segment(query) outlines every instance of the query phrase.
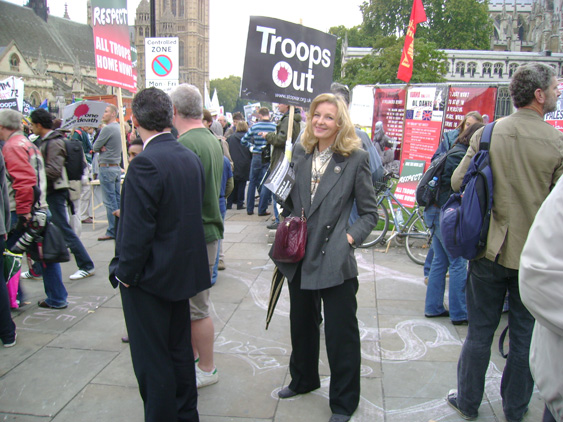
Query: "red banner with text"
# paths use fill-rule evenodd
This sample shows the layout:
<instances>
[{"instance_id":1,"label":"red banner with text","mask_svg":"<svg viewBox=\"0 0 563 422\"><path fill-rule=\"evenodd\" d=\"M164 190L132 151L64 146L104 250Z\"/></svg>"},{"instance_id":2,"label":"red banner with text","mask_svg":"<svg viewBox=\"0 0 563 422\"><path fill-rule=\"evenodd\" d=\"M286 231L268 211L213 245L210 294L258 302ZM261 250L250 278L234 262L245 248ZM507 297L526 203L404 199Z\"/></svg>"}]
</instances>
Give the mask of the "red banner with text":
<instances>
[{"instance_id":1,"label":"red banner with text","mask_svg":"<svg viewBox=\"0 0 563 422\"><path fill-rule=\"evenodd\" d=\"M447 85L438 85L431 87L418 87L414 86L409 88L406 107L404 139L401 154L401 170L405 160L421 160L429 163L439 144L447 93Z\"/></svg>"},{"instance_id":2,"label":"red banner with text","mask_svg":"<svg viewBox=\"0 0 563 422\"><path fill-rule=\"evenodd\" d=\"M397 146L401 144L403 139L403 125L405 104L406 92L406 88L381 88L377 87L374 93L374 111L372 127L372 133L374 133L376 123L380 121L383 123L383 128L386 135L393 140Z\"/></svg>"},{"instance_id":3,"label":"red banner with text","mask_svg":"<svg viewBox=\"0 0 563 422\"><path fill-rule=\"evenodd\" d=\"M134 93L137 90L133 70L128 25L127 0L92 0L92 18L95 54L95 60L97 72L97 82L102 85L107 85L124 88Z\"/></svg>"},{"instance_id":4,"label":"red banner with text","mask_svg":"<svg viewBox=\"0 0 563 422\"><path fill-rule=\"evenodd\" d=\"M487 122L487 116L490 122L494 119L497 90L497 88L485 86L481 87L458 87L450 86L449 92L444 127L444 132L455 129L461 122L466 114L471 111L478 111L484 118Z\"/></svg>"}]
</instances>

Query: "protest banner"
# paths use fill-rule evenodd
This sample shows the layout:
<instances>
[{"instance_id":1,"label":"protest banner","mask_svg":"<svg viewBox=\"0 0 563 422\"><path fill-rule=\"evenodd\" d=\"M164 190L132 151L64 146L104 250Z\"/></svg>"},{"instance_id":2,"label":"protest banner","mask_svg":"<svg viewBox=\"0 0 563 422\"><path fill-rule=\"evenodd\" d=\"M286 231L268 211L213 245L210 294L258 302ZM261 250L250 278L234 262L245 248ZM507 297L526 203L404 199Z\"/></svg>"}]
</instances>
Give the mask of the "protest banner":
<instances>
[{"instance_id":1,"label":"protest banner","mask_svg":"<svg viewBox=\"0 0 563 422\"><path fill-rule=\"evenodd\" d=\"M23 109L24 83L22 79L12 76L0 81L0 100L6 100L1 103L0 107L3 109L11 109L20 111L24 110ZM15 100L15 106L13 105Z\"/></svg>"},{"instance_id":2,"label":"protest banner","mask_svg":"<svg viewBox=\"0 0 563 422\"><path fill-rule=\"evenodd\" d=\"M373 125L374 97L374 87L369 85L356 85L352 91L352 97L349 109L350 116L353 123L364 128L368 128L368 134Z\"/></svg>"},{"instance_id":3,"label":"protest banner","mask_svg":"<svg viewBox=\"0 0 563 422\"><path fill-rule=\"evenodd\" d=\"M497 87L481 86L450 86L444 124L444 131L454 130L461 122L469 111L477 111L483 116L487 115L491 121L494 120L497 90Z\"/></svg>"},{"instance_id":4,"label":"protest banner","mask_svg":"<svg viewBox=\"0 0 563 422\"><path fill-rule=\"evenodd\" d=\"M97 73L97 82L102 85L108 85L126 89L134 93L137 89L134 80L128 23L127 0L92 0L92 19L95 55L95 61Z\"/></svg>"},{"instance_id":5,"label":"protest banner","mask_svg":"<svg viewBox=\"0 0 563 422\"><path fill-rule=\"evenodd\" d=\"M330 92L336 45L336 37L326 33L300 25L268 17L251 16L248 35L244 68L241 86L241 98L247 99L280 103L307 107L316 96L324 92Z\"/></svg>"},{"instance_id":6,"label":"protest banner","mask_svg":"<svg viewBox=\"0 0 563 422\"><path fill-rule=\"evenodd\" d=\"M388 87L382 86L376 88L374 94L374 106L373 115L372 134L375 129L375 124L380 120L383 124L383 128L385 133L389 138L393 139L397 147L401 146L403 139L403 124L405 112L405 107L406 89L403 87Z\"/></svg>"},{"instance_id":7,"label":"protest banner","mask_svg":"<svg viewBox=\"0 0 563 422\"><path fill-rule=\"evenodd\" d=\"M545 115L544 118L546 122L553 126L557 129L563 132L563 94L559 96L557 103L557 108L554 112L550 112ZM558 79L558 89L563 93L563 79Z\"/></svg>"},{"instance_id":8,"label":"protest banner","mask_svg":"<svg viewBox=\"0 0 563 422\"><path fill-rule=\"evenodd\" d=\"M103 102L86 100L82 101L76 102L66 106L63 111L63 121L60 129L66 130L81 126L98 127L102 122L102 118L105 110L108 104Z\"/></svg>"},{"instance_id":9,"label":"protest banner","mask_svg":"<svg viewBox=\"0 0 563 422\"><path fill-rule=\"evenodd\" d=\"M436 150L439 143L446 102L447 92L447 86L441 84L434 86L413 86L409 88L407 95L407 99L405 119L404 142L401 150L401 169L404 164L405 160L420 160L430 163L431 158Z\"/></svg>"},{"instance_id":10,"label":"protest banner","mask_svg":"<svg viewBox=\"0 0 563 422\"><path fill-rule=\"evenodd\" d=\"M402 168L397 186L395 191L395 195L400 202L406 207L410 208L414 207L416 200L416 189L419 182L423 175L426 162L423 160L412 160L406 159Z\"/></svg>"}]
</instances>

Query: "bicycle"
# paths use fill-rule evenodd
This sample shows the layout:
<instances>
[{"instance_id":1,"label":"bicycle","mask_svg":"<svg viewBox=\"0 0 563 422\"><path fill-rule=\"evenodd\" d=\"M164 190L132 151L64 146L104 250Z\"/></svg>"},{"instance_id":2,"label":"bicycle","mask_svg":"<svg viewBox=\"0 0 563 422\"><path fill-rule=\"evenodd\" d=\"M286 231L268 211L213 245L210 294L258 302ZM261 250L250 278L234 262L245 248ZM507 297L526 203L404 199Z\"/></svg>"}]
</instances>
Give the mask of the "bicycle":
<instances>
[{"instance_id":1,"label":"bicycle","mask_svg":"<svg viewBox=\"0 0 563 422\"><path fill-rule=\"evenodd\" d=\"M425 260L429 249L432 237L432 233L425 223L419 206L418 204L411 212L397 199L391 190L392 186L391 179L393 178L398 179L391 173L386 174L381 182L377 182L374 187L376 191L379 220L384 222L383 229L379 232L375 228L365 241L360 245L363 249L380 243L384 245L396 238L400 241L404 241L406 252L410 259L417 264L424 265ZM389 238L385 238L389 228L390 221L389 214L389 210L391 210L395 231ZM405 222L403 217L406 213L407 218ZM397 204L396 209L392 204Z\"/></svg>"}]
</instances>

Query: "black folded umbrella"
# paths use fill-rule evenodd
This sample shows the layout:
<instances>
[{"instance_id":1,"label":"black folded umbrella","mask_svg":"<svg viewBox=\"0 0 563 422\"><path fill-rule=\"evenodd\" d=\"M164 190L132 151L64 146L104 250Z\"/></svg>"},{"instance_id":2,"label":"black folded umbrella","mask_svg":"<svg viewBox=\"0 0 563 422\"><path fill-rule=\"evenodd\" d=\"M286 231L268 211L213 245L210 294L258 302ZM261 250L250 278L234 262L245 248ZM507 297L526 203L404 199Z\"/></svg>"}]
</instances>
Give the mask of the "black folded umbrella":
<instances>
[{"instance_id":1,"label":"black folded umbrella","mask_svg":"<svg viewBox=\"0 0 563 422\"><path fill-rule=\"evenodd\" d=\"M266 322L266 331L272 318L275 308L280 296L282 287L283 287L284 275L279 270L276 265L274 269L272 280L270 296L269 300L268 307Z\"/></svg>"}]
</instances>

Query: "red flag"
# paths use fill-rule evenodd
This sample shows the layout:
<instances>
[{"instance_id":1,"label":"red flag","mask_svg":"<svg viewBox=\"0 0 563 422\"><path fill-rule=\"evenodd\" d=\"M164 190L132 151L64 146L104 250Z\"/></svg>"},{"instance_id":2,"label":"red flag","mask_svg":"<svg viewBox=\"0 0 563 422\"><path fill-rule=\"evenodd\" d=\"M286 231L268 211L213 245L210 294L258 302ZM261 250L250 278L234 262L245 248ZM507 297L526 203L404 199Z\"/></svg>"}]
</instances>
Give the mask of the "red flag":
<instances>
[{"instance_id":1,"label":"red flag","mask_svg":"<svg viewBox=\"0 0 563 422\"><path fill-rule=\"evenodd\" d=\"M409 82L412 76L413 62L413 52L414 54L413 43L415 34L418 23L425 22L427 19L422 1L423 0L414 0L404 45L402 55L398 69L397 78L407 83Z\"/></svg>"}]
</instances>

